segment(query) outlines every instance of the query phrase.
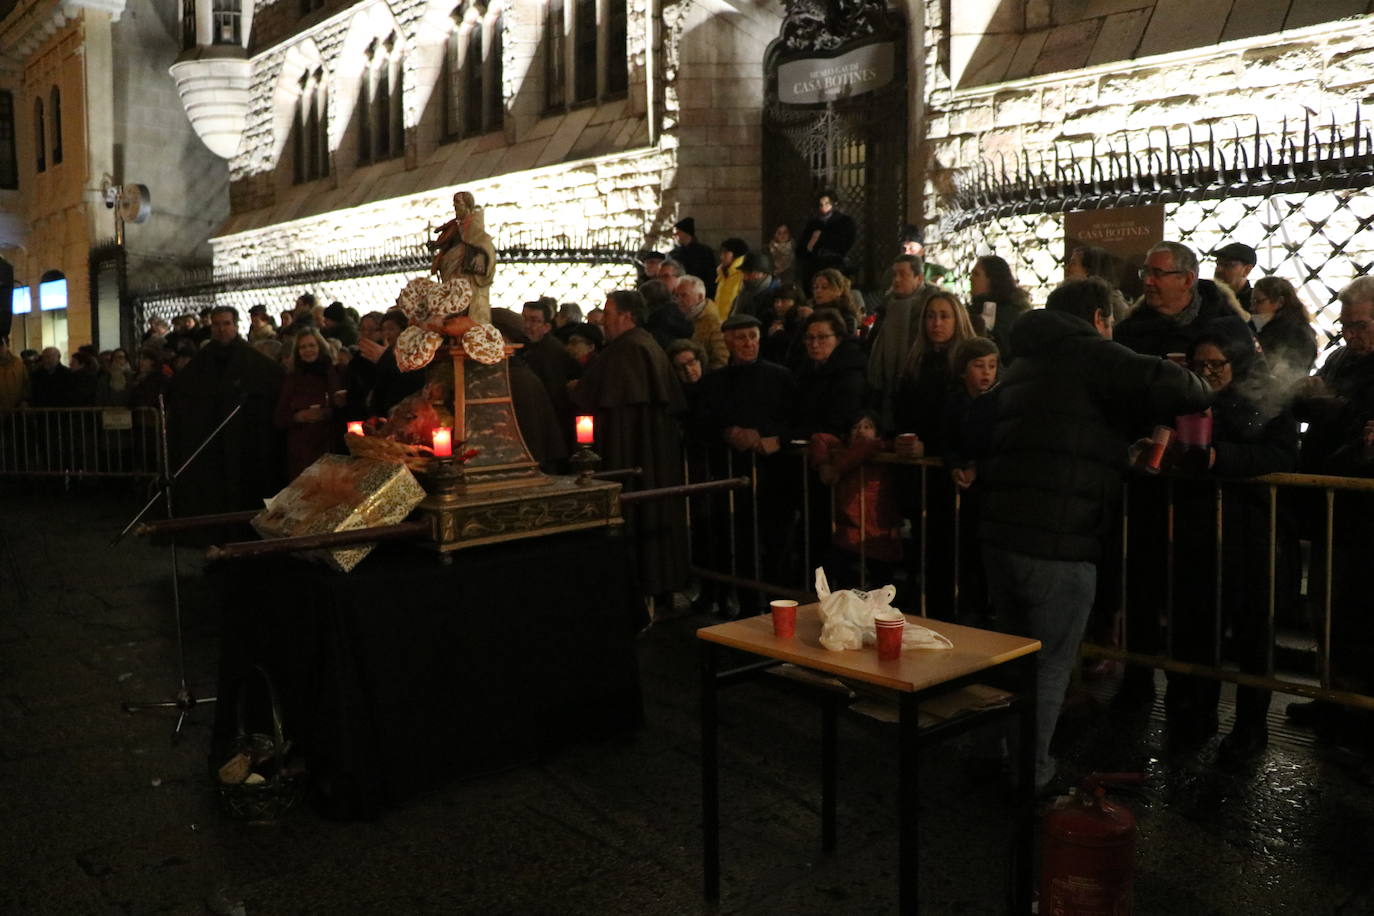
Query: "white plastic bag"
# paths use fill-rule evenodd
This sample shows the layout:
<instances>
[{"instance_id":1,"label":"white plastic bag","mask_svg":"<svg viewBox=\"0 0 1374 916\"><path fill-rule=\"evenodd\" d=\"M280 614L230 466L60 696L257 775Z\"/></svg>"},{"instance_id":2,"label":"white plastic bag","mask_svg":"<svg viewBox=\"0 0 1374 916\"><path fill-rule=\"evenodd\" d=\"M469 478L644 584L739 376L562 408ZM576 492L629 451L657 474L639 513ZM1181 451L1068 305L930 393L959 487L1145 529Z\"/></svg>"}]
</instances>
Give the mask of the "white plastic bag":
<instances>
[{"instance_id":1,"label":"white plastic bag","mask_svg":"<svg viewBox=\"0 0 1374 916\"><path fill-rule=\"evenodd\" d=\"M815 590L820 599L819 612L822 623L820 641L823 647L833 651L862 648L877 642L873 623L875 616L888 616L901 613L891 605L897 591L893 585L870 591L847 589L832 593L823 568L818 567L815 572ZM953 644L945 637L928 628L908 622L903 632L903 650L915 648L938 649L951 649Z\"/></svg>"}]
</instances>

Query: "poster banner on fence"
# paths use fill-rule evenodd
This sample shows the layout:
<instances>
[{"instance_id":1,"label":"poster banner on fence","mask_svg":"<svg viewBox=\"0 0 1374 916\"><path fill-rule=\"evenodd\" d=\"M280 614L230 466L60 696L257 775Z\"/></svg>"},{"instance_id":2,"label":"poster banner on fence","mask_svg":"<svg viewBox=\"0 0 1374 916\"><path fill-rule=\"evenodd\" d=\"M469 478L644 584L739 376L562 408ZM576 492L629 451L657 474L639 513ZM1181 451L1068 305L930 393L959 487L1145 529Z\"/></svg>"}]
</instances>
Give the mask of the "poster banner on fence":
<instances>
[{"instance_id":1,"label":"poster banner on fence","mask_svg":"<svg viewBox=\"0 0 1374 916\"><path fill-rule=\"evenodd\" d=\"M1143 206L1065 212L1064 232L1066 265L1076 249L1100 249L1106 252L1109 273L1129 303L1144 291L1138 273L1148 251L1164 238L1164 209L1162 203Z\"/></svg>"}]
</instances>

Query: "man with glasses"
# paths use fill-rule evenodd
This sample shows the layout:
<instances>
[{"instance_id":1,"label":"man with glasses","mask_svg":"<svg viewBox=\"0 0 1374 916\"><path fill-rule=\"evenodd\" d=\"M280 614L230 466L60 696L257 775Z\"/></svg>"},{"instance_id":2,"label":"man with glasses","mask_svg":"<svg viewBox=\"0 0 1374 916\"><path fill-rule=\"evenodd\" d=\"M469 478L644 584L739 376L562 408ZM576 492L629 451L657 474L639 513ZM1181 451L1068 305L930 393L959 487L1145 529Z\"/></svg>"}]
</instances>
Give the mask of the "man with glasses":
<instances>
[{"instance_id":1,"label":"man with glasses","mask_svg":"<svg viewBox=\"0 0 1374 916\"><path fill-rule=\"evenodd\" d=\"M1198 277L1198 260L1193 250L1177 242L1164 241L1151 248L1140 271L1145 293L1115 328L1114 340L1137 353L1183 361L1195 339L1212 320L1228 316L1246 318L1229 287ZM1133 651L1154 654L1163 651L1163 634L1158 624L1158 609L1165 607L1164 576L1160 575L1167 562L1160 532L1165 530L1166 485L1160 479L1134 475L1129 479L1130 529L1128 533L1127 575L1131 588L1127 619L1127 644ZM1118 708L1136 708L1152 702L1155 694L1154 672L1151 668L1129 666L1114 702ZM1155 424L1175 426L1174 413L1152 414L1139 410L1118 418L1139 437L1147 437ZM1100 598L1115 608L1115 600L1106 595ZM1120 530L1119 520L1112 530Z\"/></svg>"},{"instance_id":2,"label":"man with glasses","mask_svg":"<svg viewBox=\"0 0 1374 916\"><path fill-rule=\"evenodd\" d=\"M1144 296L1115 328L1115 340L1138 353L1159 356L1187 353L1199 330L1211 320L1232 315L1246 317L1230 289L1210 280L1199 279L1197 255L1188 247L1176 242L1165 241L1153 246L1140 272L1144 287Z\"/></svg>"}]
</instances>

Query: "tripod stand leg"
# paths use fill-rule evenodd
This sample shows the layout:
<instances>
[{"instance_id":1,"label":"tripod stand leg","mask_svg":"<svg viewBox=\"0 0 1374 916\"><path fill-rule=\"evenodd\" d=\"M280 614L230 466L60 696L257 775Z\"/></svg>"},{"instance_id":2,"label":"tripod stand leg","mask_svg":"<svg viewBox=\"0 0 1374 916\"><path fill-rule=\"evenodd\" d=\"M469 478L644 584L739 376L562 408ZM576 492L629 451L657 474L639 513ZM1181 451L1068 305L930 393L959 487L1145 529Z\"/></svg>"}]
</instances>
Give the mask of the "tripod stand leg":
<instances>
[{"instance_id":1,"label":"tripod stand leg","mask_svg":"<svg viewBox=\"0 0 1374 916\"><path fill-rule=\"evenodd\" d=\"M183 627L182 622L177 545L174 535L170 545L172 601L180 688L173 700L144 702L122 702L121 707L126 714L147 709L176 709L180 711L172 736L173 743L179 738L188 713L200 704L215 702L216 697L196 698L187 686ZM160 398L160 447L164 470L162 496L169 520L173 517L172 485L176 476L170 473L165 404ZM237 406L212 434L211 439L238 411Z\"/></svg>"}]
</instances>

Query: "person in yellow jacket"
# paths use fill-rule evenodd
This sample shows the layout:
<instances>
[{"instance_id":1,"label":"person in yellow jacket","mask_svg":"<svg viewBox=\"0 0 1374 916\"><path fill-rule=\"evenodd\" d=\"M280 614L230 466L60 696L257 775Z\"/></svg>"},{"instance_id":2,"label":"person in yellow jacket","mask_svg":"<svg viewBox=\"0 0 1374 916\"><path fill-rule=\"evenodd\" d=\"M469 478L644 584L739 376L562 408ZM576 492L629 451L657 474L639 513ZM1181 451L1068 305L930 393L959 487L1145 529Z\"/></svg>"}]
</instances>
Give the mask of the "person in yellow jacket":
<instances>
[{"instance_id":1,"label":"person in yellow jacket","mask_svg":"<svg viewBox=\"0 0 1374 916\"><path fill-rule=\"evenodd\" d=\"M731 313L735 298L743 282L743 261L749 250L747 243L738 238L728 238L721 243L719 251L719 264L717 268L715 304L722 323Z\"/></svg>"},{"instance_id":2,"label":"person in yellow jacket","mask_svg":"<svg viewBox=\"0 0 1374 916\"><path fill-rule=\"evenodd\" d=\"M728 351L725 344L720 321L713 302L705 296L705 285L696 277L689 275L680 279L672 294L673 301L681 313L693 326L692 340L700 346L707 354L706 370L713 370L724 366L728 360Z\"/></svg>"},{"instance_id":3,"label":"person in yellow jacket","mask_svg":"<svg viewBox=\"0 0 1374 916\"><path fill-rule=\"evenodd\" d=\"M18 407L28 400L29 392L29 372L22 359L10 351L8 338L0 336L0 410L10 410Z\"/></svg>"}]
</instances>

